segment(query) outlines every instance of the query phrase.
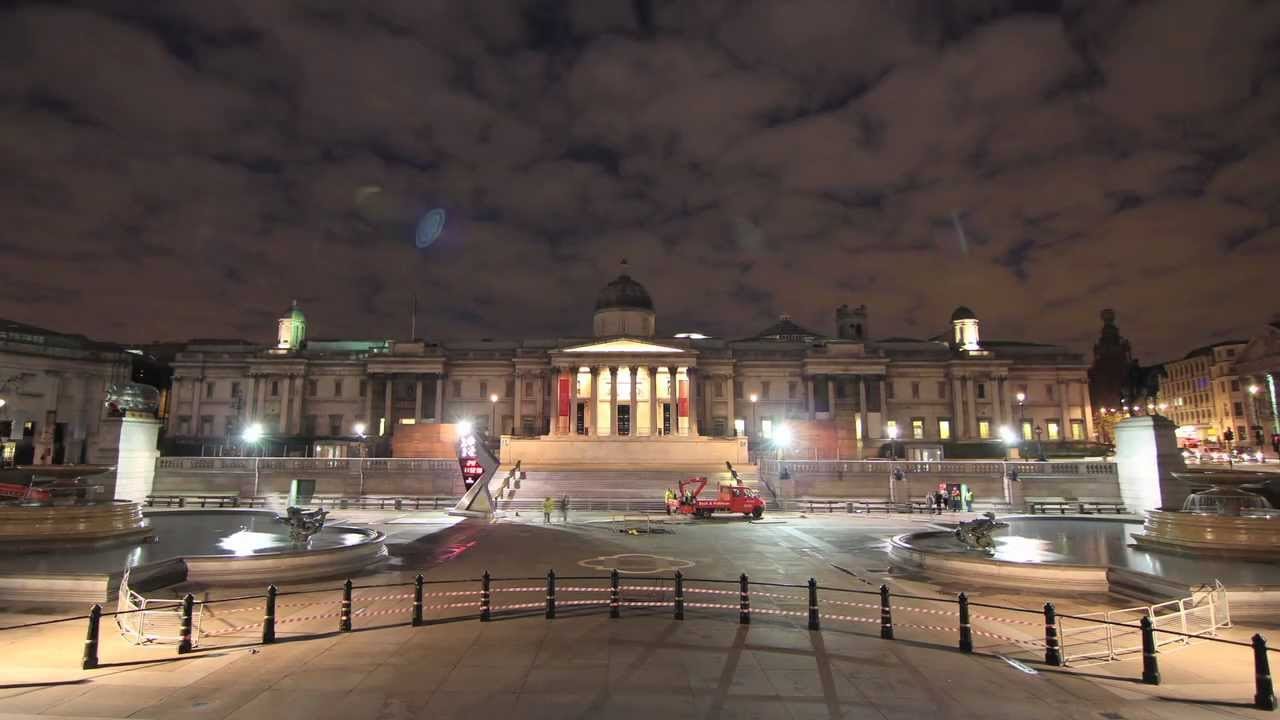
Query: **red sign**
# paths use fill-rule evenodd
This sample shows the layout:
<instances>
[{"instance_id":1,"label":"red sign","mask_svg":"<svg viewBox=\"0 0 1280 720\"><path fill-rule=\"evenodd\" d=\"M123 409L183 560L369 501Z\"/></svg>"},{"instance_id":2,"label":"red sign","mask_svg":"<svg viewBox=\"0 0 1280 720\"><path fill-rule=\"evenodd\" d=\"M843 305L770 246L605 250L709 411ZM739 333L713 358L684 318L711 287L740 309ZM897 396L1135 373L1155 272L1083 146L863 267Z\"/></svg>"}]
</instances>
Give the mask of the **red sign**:
<instances>
[{"instance_id":1,"label":"red sign","mask_svg":"<svg viewBox=\"0 0 1280 720\"><path fill-rule=\"evenodd\" d=\"M561 417L566 417L570 415L571 382L571 378L567 377L560 377L558 390L559 408L558 415Z\"/></svg>"},{"instance_id":2,"label":"red sign","mask_svg":"<svg viewBox=\"0 0 1280 720\"><path fill-rule=\"evenodd\" d=\"M464 481L464 486L469 489L477 480L483 476L485 471L476 458L461 458L460 465Z\"/></svg>"},{"instance_id":3,"label":"red sign","mask_svg":"<svg viewBox=\"0 0 1280 720\"><path fill-rule=\"evenodd\" d=\"M681 380L677 383L678 393L678 417L688 417L688 393L687 380Z\"/></svg>"}]
</instances>

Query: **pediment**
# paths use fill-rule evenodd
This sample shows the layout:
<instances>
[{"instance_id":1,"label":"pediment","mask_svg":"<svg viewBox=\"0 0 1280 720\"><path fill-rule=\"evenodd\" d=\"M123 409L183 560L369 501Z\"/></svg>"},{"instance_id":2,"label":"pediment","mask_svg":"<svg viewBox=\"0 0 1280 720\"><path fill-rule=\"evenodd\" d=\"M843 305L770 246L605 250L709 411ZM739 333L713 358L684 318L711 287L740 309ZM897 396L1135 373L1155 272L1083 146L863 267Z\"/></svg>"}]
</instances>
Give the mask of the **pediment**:
<instances>
[{"instance_id":1,"label":"pediment","mask_svg":"<svg viewBox=\"0 0 1280 720\"><path fill-rule=\"evenodd\" d=\"M661 345L635 339L623 338L616 338L588 344L563 348L559 351L566 353L592 354L597 353L605 354L609 353L618 354L662 354L687 353L685 349Z\"/></svg>"}]
</instances>

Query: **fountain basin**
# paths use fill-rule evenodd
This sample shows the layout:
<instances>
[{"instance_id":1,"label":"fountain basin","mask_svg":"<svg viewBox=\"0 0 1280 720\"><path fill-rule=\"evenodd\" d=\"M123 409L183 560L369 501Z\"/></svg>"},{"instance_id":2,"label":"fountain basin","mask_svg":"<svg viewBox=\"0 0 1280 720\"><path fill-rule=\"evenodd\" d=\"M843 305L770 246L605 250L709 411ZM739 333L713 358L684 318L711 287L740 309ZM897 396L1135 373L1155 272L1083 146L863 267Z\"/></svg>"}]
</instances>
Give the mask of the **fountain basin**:
<instances>
[{"instance_id":1,"label":"fountain basin","mask_svg":"<svg viewBox=\"0 0 1280 720\"><path fill-rule=\"evenodd\" d=\"M11 504L0 506L0 549L9 552L101 545L139 541L151 534L151 530L145 523L140 504L127 501L94 501L70 504L28 505Z\"/></svg>"}]
</instances>

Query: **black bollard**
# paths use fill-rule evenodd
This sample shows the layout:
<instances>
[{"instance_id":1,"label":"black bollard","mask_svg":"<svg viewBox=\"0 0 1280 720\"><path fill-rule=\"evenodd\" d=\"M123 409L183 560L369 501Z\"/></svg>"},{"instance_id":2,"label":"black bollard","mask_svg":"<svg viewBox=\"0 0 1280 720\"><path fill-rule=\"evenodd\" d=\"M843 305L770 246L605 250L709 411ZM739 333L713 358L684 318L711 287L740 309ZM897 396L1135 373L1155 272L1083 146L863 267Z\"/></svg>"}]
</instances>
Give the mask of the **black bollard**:
<instances>
[{"instance_id":1,"label":"black bollard","mask_svg":"<svg viewBox=\"0 0 1280 720\"><path fill-rule=\"evenodd\" d=\"M808 629L812 631L820 630L819 614L819 610L816 579L810 578L808 585L809 597L808 620Z\"/></svg>"},{"instance_id":2,"label":"black bollard","mask_svg":"<svg viewBox=\"0 0 1280 720\"><path fill-rule=\"evenodd\" d=\"M959 649L964 652L971 653L973 649L972 631L970 621L969 603L966 594L962 592L958 595L959 613L959 624L960 628Z\"/></svg>"},{"instance_id":3,"label":"black bollard","mask_svg":"<svg viewBox=\"0 0 1280 720\"><path fill-rule=\"evenodd\" d=\"M1254 707L1260 710L1273 711L1277 709L1277 704L1270 672L1266 641L1260 634L1255 634L1252 638L1252 645L1254 653L1255 675L1255 690Z\"/></svg>"},{"instance_id":4,"label":"black bollard","mask_svg":"<svg viewBox=\"0 0 1280 720\"><path fill-rule=\"evenodd\" d=\"M419 574L415 578L413 600L411 625L417 627L423 625L423 610L424 588L425 583L423 575Z\"/></svg>"},{"instance_id":5,"label":"black bollard","mask_svg":"<svg viewBox=\"0 0 1280 720\"><path fill-rule=\"evenodd\" d=\"M894 639L890 602L890 595L888 586L883 583L880 587L881 618L880 633L882 639Z\"/></svg>"},{"instance_id":6,"label":"black bollard","mask_svg":"<svg viewBox=\"0 0 1280 720\"><path fill-rule=\"evenodd\" d=\"M683 576L679 570L676 570L674 576L674 620L684 620L684 599Z\"/></svg>"},{"instance_id":7,"label":"black bollard","mask_svg":"<svg viewBox=\"0 0 1280 720\"><path fill-rule=\"evenodd\" d=\"M269 644L275 642L275 631L276 597L279 589L274 585L269 585L266 592L262 633L262 644Z\"/></svg>"},{"instance_id":8,"label":"black bollard","mask_svg":"<svg viewBox=\"0 0 1280 720\"><path fill-rule=\"evenodd\" d=\"M556 576L554 570L549 570L547 574L546 598L545 619L554 619L556 615Z\"/></svg>"},{"instance_id":9,"label":"black bollard","mask_svg":"<svg viewBox=\"0 0 1280 720\"><path fill-rule=\"evenodd\" d=\"M192 632L193 624L192 620L194 603L194 596L189 593L184 596L181 607L180 628L180 640L178 646L178 654L185 654L191 652L193 646L192 637Z\"/></svg>"},{"instance_id":10,"label":"black bollard","mask_svg":"<svg viewBox=\"0 0 1280 720\"><path fill-rule=\"evenodd\" d=\"M740 624L745 625L750 624L751 619L750 612L749 585L748 577L745 573L740 575L739 584L740 582L740 615L739 620Z\"/></svg>"},{"instance_id":11,"label":"black bollard","mask_svg":"<svg viewBox=\"0 0 1280 720\"><path fill-rule=\"evenodd\" d=\"M619 587L620 579L618 569L612 569L610 577L610 618L620 618L620 591Z\"/></svg>"},{"instance_id":12,"label":"black bollard","mask_svg":"<svg viewBox=\"0 0 1280 720\"><path fill-rule=\"evenodd\" d=\"M486 571L482 574L481 599L481 612L480 619L483 623L490 621L491 609L490 574Z\"/></svg>"},{"instance_id":13,"label":"black bollard","mask_svg":"<svg viewBox=\"0 0 1280 720\"><path fill-rule=\"evenodd\" d=\"M1062 661L1058 639L1056 613L1053 603L1045 603L1044 608L1045 632L1045 663L1052 666L1062 666Z\"/></svg>"},{"instance_id":14,"label":"black bollard","mask_svg":"<svg viewBox=\"0 0 1280 720\"><path fill-rule=\"evenodd\" d=\"M340 613L339 632L348 632L352 630L352 596L353 584L351 580L347 579L344 583L343 588L342 599L340 605Z\"/></svg>"},{"instance_id":15,"label":"black bollard","mask_svg":"<svg viewBox=\"0 0 1280 720\"><path fill-rule=\"evenodd\" d=\"M95 604L90 608L88 619L88 626L82 662L82 669L87 670L97 668L99 663L98 655L100 620L102 610L101 605Z\"/></svg>"},{"instance_id":16,"label":"black bollard","mask_svg":"<svg viewBox=\"0 0 1280 720\"><path fill-rule=\"evenodd\" d=\"M1153 624L1149 616L1143 616L1140 621L1142 640L1143 663L1142 682L1146 684L1160 685L1160 678Z\"/></svg>"}]
</instances>

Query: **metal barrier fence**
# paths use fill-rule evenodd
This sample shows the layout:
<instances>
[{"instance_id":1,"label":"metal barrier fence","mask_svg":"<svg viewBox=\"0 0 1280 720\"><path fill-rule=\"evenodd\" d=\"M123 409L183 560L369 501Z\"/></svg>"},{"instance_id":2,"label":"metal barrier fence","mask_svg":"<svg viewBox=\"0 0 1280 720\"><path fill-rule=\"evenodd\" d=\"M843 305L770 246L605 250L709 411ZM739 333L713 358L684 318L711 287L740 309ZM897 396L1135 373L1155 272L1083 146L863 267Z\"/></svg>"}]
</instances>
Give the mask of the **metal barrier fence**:
<instances>
[{"instance_id":1,"label":"metal barrier fence","mask_svg":"<svg viewBox=\"0 0 1280 720\"><path fill-rule=\"evenodd\" d=\"M1063 666L1071 654L1063 647L1073 636L1063 632L1064 621L1112 628L1112 646L1142 649L1142 683L1160 685L1159 640L1187 641L1193 638L1252 650L1255 685L1254 708L1276 710L1267 643L1258 633L1248 643L1157 626L1148 607L1135 624L1093 617L1057 614L1052 602L1038 610L972 602L962 593L953 599L893 593L883 584L878 591L821 586L811 577L807 584L752 581L744 573L735 580L684 577L678 570L671 578L622 578L615 568L609 575L557 576L553 569L544 576L496 578L485 572L478 578L430 580L419 574L413 582L356 586L348 579L339 589L340 599L296 601L291 599L335 592L335 588L282 592L270 585L264 594L196 602L190 593L182 599L178 619L177 654L193 653L199 637L197 612L226 624L221 628L204 630L203 638L251 633L264 644L274 643L279 625L337 619L337 632L349 632L375 616L408 617L400 622L416 627L433 620L477 617L483 623L501 616L541 614L549 621L566 611L608 611L609 618L622 618L628 609L667 610L679 622L693 609L709 617L735 613L739 624L748 625L754 618L787 617L804 620L809 631L820 631L825 623L878 629L880 639L892 641L903 630L923 630L929 643L949 635L955 639L945 645L966 653L975 652L975 638L986 638L995 645L982 649L1002 653L1010 645L1043 654L1044 665ZM81 666L86 671L100 666L100 618L111 615L123 628L132 622L127 616L147 613L147 608L130 606L107 614L96 604L84 615L0 628L4 632L83 620L88 621ZM280 617L283 608L303 608L300 615ZM936 603L939 608L897 604L901 601ZM990 632L991 624L1003 624L1001 632ZM991 611L1011 613L1013 617L992 616Z\"/></svg>"},{"instance_id":2,"label":"metal barrier fence","mask_svg":"<svg viewBox=\"0 0 1280 720\"><path fill-rule=\"evenodd\" d=\"M183 614L188 612L184 607L184 600L153 599L146 598L133 591L129 586L130 569L126 568L122 578L117 601L117 610L123 612L115 615L117 625L123 637L135 644L174 644L180 641ZM189 611L191 615L193 644L198 641L204 606L195 603Z\"/></svg>"},{"instance_id":3,"label":"metal barrier fence","mask_svg":"<svg viewBox=\"0 0 1280 720\"><path fill-rule=\"evenodd\" d=\"M1154 605L1083 614L1060 621L1064 662L1080 665L1116 660L1125 655L1139 652L1143 649L1140 624L1144 618L1158 631L1176 631L1176 634L1157 633L1156 647L1176 643L1184 646L1197 637L1216 636L1218 629L1232 626L1225 588L1216 580L1214 585L1188 597Z\"/></svg>"}]
</instances>

